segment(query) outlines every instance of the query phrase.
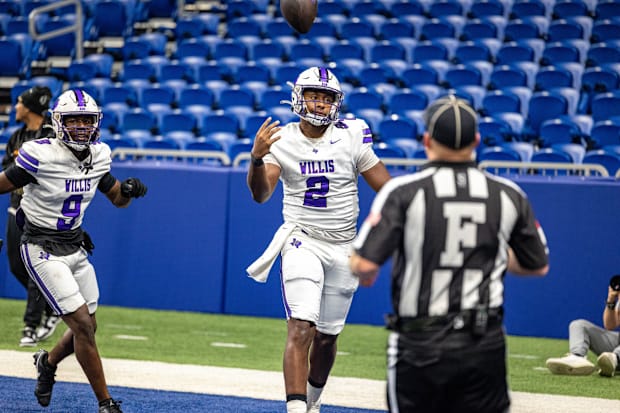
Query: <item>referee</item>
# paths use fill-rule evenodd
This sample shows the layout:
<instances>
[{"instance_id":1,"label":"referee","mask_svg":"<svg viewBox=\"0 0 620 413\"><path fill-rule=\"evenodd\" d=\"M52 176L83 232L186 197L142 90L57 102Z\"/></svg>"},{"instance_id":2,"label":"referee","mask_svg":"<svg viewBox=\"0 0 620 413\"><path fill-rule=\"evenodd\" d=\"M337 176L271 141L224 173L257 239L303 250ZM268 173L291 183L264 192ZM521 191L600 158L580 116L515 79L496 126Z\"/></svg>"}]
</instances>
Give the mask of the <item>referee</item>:
<instances>
[{"instance_id":1,"label":"referee","mask_svg":"<svg viewBox=\"0 0 620 413\"><path fill-rule=\"evenodd\" d=\"M352 270L360 279L362 285L372 285L382 264L393 255L391 290L394 314L388 316L389 339L387 351L388 358L387 395L390 412L485 413L507 413L510 403L506 378L505 341L503 326L503 277L506 272L544 276L548 270L548 252L543 232L523 191L513 183L478 170L474 161L474 151L479 142L476 112L464 101L450 96L433 102L425 112L426 131L423 140L429 162L420 172L395 178L388 182L378 194L354 244L354 252L350 262Z\"/></svg>"}]
</instances>

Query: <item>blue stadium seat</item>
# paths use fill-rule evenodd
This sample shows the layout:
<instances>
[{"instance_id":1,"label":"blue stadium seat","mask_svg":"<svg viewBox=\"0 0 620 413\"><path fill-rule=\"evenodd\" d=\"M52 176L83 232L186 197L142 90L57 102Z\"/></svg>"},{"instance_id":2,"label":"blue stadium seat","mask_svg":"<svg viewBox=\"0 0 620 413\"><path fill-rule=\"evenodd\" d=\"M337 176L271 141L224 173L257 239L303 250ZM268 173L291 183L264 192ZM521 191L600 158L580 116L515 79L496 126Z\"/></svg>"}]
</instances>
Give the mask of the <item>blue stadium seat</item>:
<instances>
[{"instance_id":1,"label":"blue stadium seat","mask_svg":"<svg viewBox=\"0 0 620 413\"><path fill-rule=\"evenodd\" d=\"M234 164L235 160L238 155L243 153L248 154L251 152L253 145L252 139L248 138L244 138L233 141L228 147L227 153L232 163ZM247 166L249 159L245 160L238 164L243 167Z\"/></svg>"},{"instance_id":2,"label":"blue stadium seat","mask_svg":"<svg viewBox=\"0 0 620 413\"><path fill-rule=\"evenodd\" d=\"M467 85L483 85L482 73L475 67L461 64L458 64L447 71L444 76L443 86L447 88L452 88Z\"/></svg>"},{"instance_id":3,"label":"blue stadium seat","mask_svg":"<svg viewBox=\"0 0 620 413\"><path fill-rule=\"evenodd\" d=\"M601 43L591 45L587 52L586 63L586 67L591 67L602 66L607 63L615 63L620 62L620 51L618 48L618 44L613 42Z\"/></svg>"},{"instance_id":4,"label":"blue stadium seat","mask_svg":"<svg viewBox=\"0 0 620 413\"><path fill-rule=\"evenodd\" d=\"M574 143L558 143L551 146L554 150L562 151L570 155L572 162L578 164L582 163L586 152L586 150L584 146L580 144Z\"/></svg>"},{"instance_id":5,"label":"blue stadium seat","mask_svg":"<svg viewBox=\"0 0 620 413\"><path fill-rule=\"evenodd\" d=\"M460 39L463 41L487 38L503 38L503 29L506 23L499 25L492 19L486 18L474 19L470 20L464 25L461 32Z\"/></svg>"},{"instance_id":6,"label":"blue stadium seat","mask_svg":"<svg viewBox=\"0 0 620 413\"><path fill-rule=\"evenodd\" d=\"M531 162L548 163L560 163L564 164L569 163L573 163L573 157L563 150L552 147L545 148L541 148L532 155ZM558 170L551 168L538 168L538 173L545 175L565 175L570 174L570 171L562 170Z\"/></svg>"},{"instance_id":7,"label":"blue stadium seat","mask_svg":"<svg viewBox=\"0 0 620 413\"><path fill-rule=\"evenodd\" d=\"M507 12L503 2L497 0L485 1L481 1L475 0L471 5L468 13L470 17L479 18L485 16L500 16L505 17L507 14Z\"/></svg>"},{"instance_id":8,"label":"blue stadium seat","mask_svg":"<svg viewBox=\"0 0 620 413\"><path fill-rule=\"evenodd\" d=\"M159 124L159 129L160 133L165 134L172 131L184 131L193 133L197 133L197 123L196 119L193 115L186 112L172 112L163 115Z\"/></svg>"},{"instance_id":9,"label":"blue stadium seat","mask_svg":"<svg viewBox=\"0 0 620 413\"><path fill-rule=\"evenodd\" d=\"M498 113L508 112L517 113L523 113L522 110L521 102L518 96L511 92L501 89L497 90L489 91L484 97L482 101L482 112L486 117Z\"/></svg>"},{"instance_id":10,"label":"blue stadium seat","mask_svg":"<svg viewBox=\"0 0 620 413\"><path fill-rule=\"evenodd\" d=\"M152 86L145 88L140 93L138 102L139 106L146 108L152 104L163 104L168 106L172 106L176 104L176 96L175 92L172 88L157 84Z\"/></svg>"},{"instance_id":11,"label":"blue stadium seat","mask_svg":"<svg viewBox=\"0 0 620 413\"><path fill-rule=\"evenodd\" d=\"M233 20L228 23L226 29L226 37L233 39L236 39L242 36L254 36L259 37L263 35L263 31L259 23L245 16Z\"/></svg>"},{"instance_id":12,"label":"blue stadium seat","mask_svg":"<svg viewBox=\"0 0 620 413\"><path fill-rule=\"evenodd\" d=\"M417 63L421 63L426 61L433 60L448 61L450 57L448 48L440 43L434 42L427 40L418 43L413 50L412 55L413 62Z\"/></svg>"},{"instance_id":13,"label":"blue stadium seat","mask_svg":"<svg viewBox=\"0 0 620 413\"><path fill-rule=\"evenodd\" d=\"M536 62L536 51L528 44L511 41L504 44L498 51L495 57L498 65L510 64L519 61L525 61Z\"/></svg>"},{"instance_id":14,"label":"blue stadium seat","mask_svg":"<svg viewBox=\"0 0 620 413\"><path fill-rule=\"evenodd\" d=\"M237 135L239 132L239 121L235 116L223 113L212 113L204 116L203 119L200 134L204 136L207 136L212 133L217 132L225 132Z\"/></svg>"},{"instance_id":15,"label":"blue stadium seat","mask_svg":"<svg viewBox=\"0 0 620 413\"><path fill-rule=\"evenodd\" d=\"M243 136L254 139L256 133L260 127L264 122L268 116L267 111L258 111L247 117L245 121L245 127L243 131Z\"/></svg>"},{"instance_id":16,"label":"blue stadium seat","mask_svg":"<svg viewBox=\"0 0 620 413\"><path fill-rule=\"evenodd\" d=\"M245 106L251 108L255 108L255 97L252 92L235 85L228 89L222 90L218 100L216 101L216 105L220 108L224 109L228 108L232 106Z\"/></svg>"},{"instance_id":17,"label":"blue stadium seat","mask_svg":"<svg viewBox=\"0 0 620 413\"><path fill-rule=\"evenodd\" d=\"M343 24L341 28L340 27L339 38L352 40L351 39L359 37L375 37L375 30L372 24L357 17L353 17L353 18Z\"/></svg>"},{"instance_id":18,"label":"blue stadium seat","mask_svg":"<svg viewBox=\"0 0 620 413\"><path fill-rule=\"evenodd\" d=\"M426 11L423 3L416 0L402 0L394 2L390 5L389 9L390 13L394 16L421 15L424 15Z\"/></svg>"},{"instance_id":19,"label":"blue stadium seat","mask_svg":"<svg viewBox=\"0 0 620 413\"><path fill-rule=\"evenodd\" d=\"M455 26L446 20L435 18L433 18L428 20L422 25L419 38L422 40L430 40L438 38L457 38L457 30Z\"/></svg>"},{"instance_id":20,"label":"blue stadium seat","mask_svg":"<svg viewBox=\"0 0 620 413\"><path fill-rule=\"evenodd\" d=\"M388 103L389 112L394 114L405 115L408 111L415 110L424 110L430 102L429 96L420 89L413 88L411 89L402 91L392 95Z\"/></svg>"},{"instance_id":21,"label":"blue stadium seat","mask_svg":"<svg viewBox=\"0 0 620 413\"><path fill-rule=\"evenodd\" d=\"M591 130L591 139L594 147L599 148L610 145L620 145L620 121L609 119L603 119L594 123Z\"/></svg>"},{"instance_id":22,"label":"blue stadium seat","mask_svg":"<svg viewBox=\"0 0 620 413\"><path fill-rule=\"evenodd\" d=\"M93 25L96 30L96 38L107 37L121 37L125 38L130 36L132 32L134 20L133 13L130 13L124 2L119 0L110 0L95 3L94 8L93 21ZM109 17L114 16L114 18Z\"/></svg>"},{"instance_id":23,"label":"blue stadium seat","mask_svg":"<svg viewBox=\"0 0 620 413\"><path fill-rule=\"evenodd\" d=\"M335 61L351 58L352 59L358 59L365 60L364 50L359 44L351 42L347 40L342 40L331 48L330 58Z\"/></svg>"},{"instance_id":24,"label":"blue stadium seat","mask_svg":"<svg viewBox=\"0 0 620 413\"><path fill-rule=\"evenodd\" d=\"M593 25L590 40L593 44L598 43L607 42L620 39L620 21L616 18L612 19L606 18L603 20L596 20Z\"/></svg>"},{"instance_id":25,"label":"blue stadium seat","mask_svg":"<svg viewBox=\"0 0 620 413\"><path fill-rule=\"evenodd\" d=\"M478 127L481 138L481 145L490 146L498 145L508 139L512 134L511 126L507 122L497 118L484 116L479 119L479 123Z\"/></svg>"},{"instance_id":26,"label":"blue stadium seat","mask_svg":"<svg viewBox=\"0 0 620 413\"><path fill-rule=\"evenodd\" d=\"M531 129L534 135L538 135L540 127L544 121L555 118L568 113L568 101L561 95L546 91L541 91L533 94L529 101L528 110L528 125Z\"/></svg>"},{"instance_id":27,"label":"blue stadium seat","mask_svg":"<svg viewBox=\"0 0 620 413\"><path fill-rule=\"evenodd\" d=\"M461 42L455 51L453 59L455 63L465 63L471 61L491 61L495 59L489 48L483 43L476 42L472 41L464 41L466 42Z\"/></svg>"},{"instance_id":28,"label":"blue stadium seat","mask_svg":"<svg viewBox=\"0 0 620 413\"><path fill-rule=\"evenodd\" d=\"M559 87L573 87L574 78L571 72L558 66L547 66L540 69L535 76L535 90L550 90Z\"/></svg>"},{"instance_id":29,"label":"blue stadium seat","mask_svg":"<svg viewBox=\"0 0 620 413\"><path fill-rule=\"evenodd\" d=\"M548 41L553 42L569 39L580 39L587 40L587 34L584 29L584 27L574 20L568 20L562 19L553 21L549 26L547 36Z\"/></svg>"},{"instance_id":30,"label":"blue stadium seat","mask_svg":"<svg viewBox=\"0 0 620 413\"><path fill-rule=\"evenodd\" d=\"M314 58L318 59L323 60L323 51L321 47L317 44L304 39L304 40L292 45L289 55L290 60L295 61L305 58Z\"/></svg>"},{"instance_id":31,"label":"blue stadium seat","mask_svg":"<svg viewBox=\"0 0 620 413\"><path fill-rule=\"evenodd\" d=\"M520 142L514 141L512 142L506 142L501 144L502 147L509 149L518 153L522 162L530 162L533 154L535 150L534 144L527 142Z\"/></svg>"},{"instance_id":32,"label":"blue stadium seat","mask_svg":"<svg viewBox=\"0 0 620 413\"><path fill-rule=\"evenodd\" d=\"M601 93L593 97L591 104L592 117L595 122L602 120L609 119L615 116L620 116L620 91L611 91L613 92Z\"/></svg>"},{"instance_id":33,"label":"blue stadium seat","mask_svg":"<svg viewBox=\"0 0 620 413\"><path fill-rule=\"evenodd\" d=\"M589 16L590 12L588 5L585 1L579 0L558 0L553 4L552 11L552 19L559 19L576 16Z\"/></svg>"},{"instance_id":34,"label":"blue stadium seat","mask_svg":"<svg viewBox=\"0 0 620 413\"><path fill-rule=\"evenodd\" d=\"M360 88L344 96L344 103L347 111L355 113L360 109L379 109L383 110L383 97L380 95L365 88Z\"/></svg>"},{"instance_id":35,"label":"blue stadium seat","mask_svg":"<svg viewBox=\"0 0 620 413\"><path fill-rule=\"evenodd\" d=\"M157 126L157 120L154 114L142 108L134 108L129 111L124 113L120 120L119 129L120 132L131 130L141 130L154 131Z\"/></svg>"},{"instance_id":36,"label":"blue stadium seat","mask_svg":"<svg viewBox=\"0 0 620 413\"><path fill-rule=\"evenodd\" d=\"M489 88L492 90L497 89L501 89L512 86L528 86L528 78L526 73L522 70L516 67L508 65L496 65L490 76L489 83Z\"/></svg>"},{"instance_id":37,"label":"blue stadium seat","mask_svg":"<svg viewBox=\"0 0 620 413\"><path fill-rule=\"evenodd\" d=\"M594 16L596 20L613 18L614 17L620 17L620 4L614 1L597 1L594 10Z\"/></svg>"},{"instance_id":38,"label":"blue stadium seat","mask_svg":"<svg viewBox=\"0 0 620 413\"><path fill-rule=\"evenodd\" d=\"M512 5L509 15L510 19L515 19L532 16L548 16L551 10L547 10L546 3L541 0L516 0Z\"/></svg>"},{"instance_id":39,"label":"blue stadium seat","mask_svg":"<svg viewBox=\"0 0 620 413\"><path fill-rule=\"evenodd\" d=\"M406 60L406 51L400 44L396 43L387 40L377 43L370 51L370 61L379 63L385 60L391 59L398 60Z\"/></svg>"},{"instance_id":40,"label":"blue stadium seat","mask_svg":"<svg viewBox=\"0 0 620 413\"><path fill-rule=\"evenodd\" d=\"M538 39L542 38L544 33L542 33L540 28L532 18L527 19L522 19L510 20L506 25L504 29L504 42L510 42L522 39Z\"/></svg>"},{"instance_id":41,"label":"blue stadium seat","mask_svg":"<svg viewBox=\"0 0 620 413\"><path fill-rule=\"evenodd\" d=\"M406 37L417 38L418 36L414 25L407 21L401 20L397 18L393 18L386 21L379 29L379 36L383 39L387 40L391 40L400 37Z\"/></svg>"},{"instance_id":42,"label":"blue stadium seat","mask_svg":"<svg viewBox=\"0 0 620 413\"><path fill-rule=\"evenodd\" d=\"M540 62L541 66L546 66L561 62L585 62L585 55L582 56L580 51L576 46L559 42L547 44L544 50Z\"/></svg>"},{"instance_id":43,"label":"blue stadium seat","mask_svg":"<svg viewBox=\"0 0 620 413\"><path fill-rule=\"evenodd\" d=\"M554 118L544 121L541 125L539 131L539 140L543 146L550 146L554 144L565 143L577 143L581 144L581 134L579 128L574 123L569 122L562 118Z\"/></svg>"},{"instance_id":44,"label":"blue stadium seat","mask_svg":"<svg viewBox=\"0 0 620 413\"><path fill-rule=\"evenodd\" d=\"M198 85L191 85L181 91L178 104L180 108L185 108L191 105L201 105L211 107L214 105L215 99L214 93L210 90L206 88L201 87Z\"/></svg>"},{"instance_id":45,"label":"blue stadium seat","mask_svg":"<svg viewBox=\"0 0 620 413\"><path fill-rule=\"evenodd\" d=\"M277 37L284 36L295 36L295 32L287 22L281 17L276 17L267 23L265 29L265 35L269 38L273 39Z\"/></svg>"},{"instance_id":46,"label":"blue stadium seat","mask_svg":"<svg viewBox=\"0 0 620 413\"><path fill-rule=\"evenodd\" d=\"M610 152L602 149L594 149L586 152L582 162L585 164L589 164L591 163L603 165L607 170L610 176L615 176L617 172L620 167L620 155L614 152Z\"/></svg>"},{"instance_id":47,"label":"blue stadium seat","mask_svg":"<svg viewBox=\"0 0 620 413\"><path fill-rule=\"evenodd\" d=\"M414 140L417 138L418 133L416 124L405 117L394 114L383 119L378 126L377 133L382 141L392 141L395 139L402 138Z\"/></svg>"},{"instance_id":48,"label":"blue stadium seat","mask_svg":"<svg viewBox=\"0 0 620 413\"><path fill-rule=\"evenodd\" d=\"M428 9L428 15L432 18L436 18L444 16L457 15L465 15L465 9L461 3L455 0L443 0L445 1L434 2L430 3Z\"/></svg>"},{"instance_id":49,"label":"blue stadium seat","mask_svg":"<svg viewBox=\"0 0 620 413\"><path fill-rule=\"evenodd\" d=\"M415 84L432 84L434 85L439 83L439 75L437 71L432 67L424 64L420 64L416 63L401 73L400 79L404 84L405 86L410 87Z\"/></svg>"}]
</instances>

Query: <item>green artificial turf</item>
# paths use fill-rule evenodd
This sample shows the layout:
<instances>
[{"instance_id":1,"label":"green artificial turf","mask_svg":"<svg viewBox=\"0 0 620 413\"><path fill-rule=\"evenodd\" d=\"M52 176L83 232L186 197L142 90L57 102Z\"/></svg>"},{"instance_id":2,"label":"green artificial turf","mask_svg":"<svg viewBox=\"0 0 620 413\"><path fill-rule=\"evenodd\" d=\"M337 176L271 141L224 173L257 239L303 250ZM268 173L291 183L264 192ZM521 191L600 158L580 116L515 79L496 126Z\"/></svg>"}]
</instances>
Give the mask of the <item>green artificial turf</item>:
<instances>
[{"instance_id":1,"label":"green artificial turf","mask_svg":"<svg viewBox=\"0 0 620 413\"><path fill-rule=\"evenodd\" d=\"M263 318L183 312L136 309L101 306L97 312L98 325L97 340L101 355L104 357L243 368L262 370L280 371L286 334L286 325L283 319ZM508 341L508 365L510 388L515 391L620 399L618 390L619 377L603 378L595 374L585 377L553 376L544 366L546 358L562 356L568 349L567 340L509 336ZM336 376L365 378L379 380L385 379L385 346L388 332L383 328L375 326L348 324L339 339L338 355L332 374ZM18 347L25 303L21 300L0 299L0 349L34 351ZM49 350L65 329L63 323L51 338L39 346ZM595 357L590 353L590 358L594 363Z\"/></svg>"}]
</instances>

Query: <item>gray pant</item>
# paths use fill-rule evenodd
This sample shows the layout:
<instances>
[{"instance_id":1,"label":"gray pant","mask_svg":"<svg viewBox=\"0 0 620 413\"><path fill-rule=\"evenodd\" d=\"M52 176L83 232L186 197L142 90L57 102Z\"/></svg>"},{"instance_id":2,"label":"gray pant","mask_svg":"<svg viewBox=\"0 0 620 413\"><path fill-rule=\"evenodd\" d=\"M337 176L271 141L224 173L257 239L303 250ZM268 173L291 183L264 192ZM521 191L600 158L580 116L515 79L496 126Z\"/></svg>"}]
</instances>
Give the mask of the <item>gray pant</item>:
<instances>
[{"instance_id":1,"label":"gray pant","mask_svg":"<svg viewBox=\"0 0 620 413\"><path fill-rule=\"evenodd\" d=\"M572 320L569 326L569 348L571 353L580 356L585 356L590 348L597 356L604 352L614 352L620 359L620 332L607 330L589 321L582 319Z\"/></svg>"}]
</instances>

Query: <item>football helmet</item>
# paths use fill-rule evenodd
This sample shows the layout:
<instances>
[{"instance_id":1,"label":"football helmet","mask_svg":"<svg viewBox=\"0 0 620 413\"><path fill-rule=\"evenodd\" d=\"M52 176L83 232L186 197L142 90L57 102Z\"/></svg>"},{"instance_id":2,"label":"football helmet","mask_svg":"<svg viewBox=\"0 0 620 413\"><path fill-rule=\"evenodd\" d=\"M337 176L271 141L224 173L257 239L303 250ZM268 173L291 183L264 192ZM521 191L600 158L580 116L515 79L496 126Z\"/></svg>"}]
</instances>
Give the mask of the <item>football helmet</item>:
<instances>
[{"instance_id":1,"label":"football helmet","mask_svg":"<svg viewBox=\"0 0 620 413\"><path fill-rule=\"evenodd\" d=\"M51 109L51 116L52 124L57 138L74 150L81 151L87 149L90 144L96 142L99 138L102 113L94 98L82 90L78 89L70 89L61 94Z\"/></svg>"},{"instance_id":2,"label":"football helmet","mask_svg":"<svg viewBox=\"0 0 620 413\"><path fill-rule=\"evenodd\" d=\"M327 125L338 120L340 110L344 95L341 89L339 81L331 71L323 67L313 67L302 72L298 77L295 84L289 83L292 88L291 101L284 103L289 103L293 112L313 125L318 126L322 126ZM306 90L316 90L333 94L334 98L329 112L326 116L319 113L315 113L309 109L308 104L303 97Z\"/></svg>"}]
</instances>

